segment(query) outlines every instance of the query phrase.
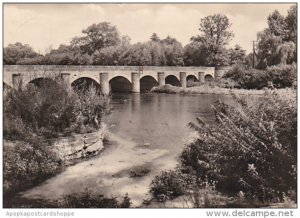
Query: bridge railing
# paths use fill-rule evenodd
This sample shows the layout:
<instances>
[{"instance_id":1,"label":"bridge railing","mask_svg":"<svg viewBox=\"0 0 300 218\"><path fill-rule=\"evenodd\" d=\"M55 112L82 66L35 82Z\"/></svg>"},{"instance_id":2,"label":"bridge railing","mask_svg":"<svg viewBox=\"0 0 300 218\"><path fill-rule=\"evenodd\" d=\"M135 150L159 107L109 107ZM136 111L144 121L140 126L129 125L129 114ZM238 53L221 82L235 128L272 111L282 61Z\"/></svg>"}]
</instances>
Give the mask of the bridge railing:
<instances>
[{"instance_id":1,"label":"bridge railing","mask_svg":"<svg viewBox=\"0 0 300 218\"><path fill-rule=\"evenodd\" d=\"M137 71L135 72L142 71L155 71L157 72L162 71L160 72L169 71L193 71L210 70L214 70L214 67L192 66L185 67L181 66L107 66L85 65L4 65L3 67L5 71L105 71L134 71L132 72Z\"/></svg>"}]
</instances>

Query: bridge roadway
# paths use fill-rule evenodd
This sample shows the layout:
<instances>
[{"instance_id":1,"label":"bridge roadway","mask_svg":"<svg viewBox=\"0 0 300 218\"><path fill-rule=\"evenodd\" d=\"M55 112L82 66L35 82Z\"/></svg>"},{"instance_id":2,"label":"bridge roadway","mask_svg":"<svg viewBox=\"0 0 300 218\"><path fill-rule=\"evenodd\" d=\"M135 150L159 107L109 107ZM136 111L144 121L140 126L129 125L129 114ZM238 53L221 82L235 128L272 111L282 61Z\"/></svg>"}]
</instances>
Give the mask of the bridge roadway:
<instances>
[{"instance_id":1,"label":"bridge roadway","mask_svg":"<svg viewBox=\"0 0 300 218\"><path fill-rule=\"evenodd\" d=\"M181 87L186 87L187 77L189 76L193 76L200 82L205 82L205 77L209 75L214 79L216 74L214 67L190 67L168 66L86 66L64 65L3 65L3 80L4 84L15 88L19 83L24 86L36 79L43 78L50 78L54 75L60 74L66 84L70 86L75 81L81 78L88 78L92 79L99 84L103 93L107 94L110 90L110 81L117 77L122 77L127 79L131 84L132 92L140 92L140 81L143 77L148 76L152 77L160 85L164 85L167 77L172 76L177 78L180 82Z\"/></svg>"}]
</instances>

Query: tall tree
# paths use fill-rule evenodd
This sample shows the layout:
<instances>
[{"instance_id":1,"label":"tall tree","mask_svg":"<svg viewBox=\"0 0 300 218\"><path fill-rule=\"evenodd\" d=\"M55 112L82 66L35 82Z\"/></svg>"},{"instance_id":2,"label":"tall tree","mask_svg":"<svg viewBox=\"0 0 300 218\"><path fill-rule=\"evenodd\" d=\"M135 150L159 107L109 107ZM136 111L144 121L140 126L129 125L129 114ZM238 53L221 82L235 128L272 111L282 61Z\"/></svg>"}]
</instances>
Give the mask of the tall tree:
<instances>
[{"instance_id":1,"label":"tall tree","mask_svg":"<svg viewBox=\"0 0 300 218\"><path fill-rule=\"evenodd\" d=\"M296 24L297 20L296 13L296 7L292 6L288 12L287 18L283 16L276 10L271 14L267 17L268 24L268 28L262 31L257 34L258 40L258 53L258 68L265 68L269 66L280 64L290 64L296 61L296 44L297 28Z\"/></svg>"},{"instance_id":2,"label":"tall tree","mask_svg":"<svg viewBox=\"0 0 300 218\"><path fill-rule=\"evenodd\" d=\"M201 19L199 31L200 30L203 34L197 39L202 41L207 48L208 56L208 65L215 66L222 65L226 63L226 51L225 47L233 37L233 32L229 30L231 25L227 16L219 14L214 14Z\"/></svg>"},{"instance_id":3,"label":"tall tree","mask_svg":"<svg viewBox=\"0 0 300 218\"><path fill-rule=\"evenodd\" d=\"M103 22L98 24L94 24L90 26L86 29L81 32L86 35L82 37L75 37L71 42L71 46L74 47L79 47L83 53L86 53L90 55L94 53L97 50L107 47L119 44L121 41L121 37L116 27L107 22Z\"/></svg>"},{"instance_id":4,"label":"tall tree","mask_svg":"<svg viewBox=\"0 0 300 218\"><path fill-rule=\"evenodd\" d=\"M287 32L287 40L296 43L297 37L297 6L295 5L289 9L288 14L285 19L286 26Z\"/></svg>"},{"instance_id":5,"label":"tall tree","mask_svg":"<svg viewBox=\"0 0 300 218\"><path fill-rule=\"evenodd\" d=\"M286 36L286 31L285 27L286 25L284 16L280 14L276 9L272 14L269 15L267 19L268 21L268 26L271 33L272 34L276 36L280 36L280 37L284 38L285 34Z\"/></svg>"},{"instance_id":6,"label":"tall tree","mask_svg":"<svg viewBox=\"0 0 300 218\"><path fill-rule=\"evenodd\" d=\"M207 50L206 46L200 41L195 40L191 40L191 42L184 47L184 64L187 66L203 66L208 65L207 60L208 53Z\"/></svg>"},{"instance_id":7,"label":"tall tree","mask_svg":"<svg viewBox=\"0 0 300 218\"><path fill-rule=\"evenodd\" d=\"M235 45L234 48L230 48L228 51L228 53L229 65L240 64L245 64L246 58L246 50L243 50L241 46L237 45Z\"/></svg>"}]
</instances>

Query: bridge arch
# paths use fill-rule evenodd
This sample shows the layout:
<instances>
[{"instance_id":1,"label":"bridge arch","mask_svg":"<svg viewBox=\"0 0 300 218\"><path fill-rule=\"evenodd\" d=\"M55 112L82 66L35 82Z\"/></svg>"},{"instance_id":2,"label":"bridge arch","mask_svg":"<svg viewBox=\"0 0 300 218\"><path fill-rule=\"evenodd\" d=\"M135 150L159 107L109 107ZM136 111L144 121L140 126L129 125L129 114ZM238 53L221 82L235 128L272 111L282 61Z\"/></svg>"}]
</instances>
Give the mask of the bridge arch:
<instances>
[{"instance_id":1,"label":"bridge arch","mask_svg":"<svg viewBox=\"0 0 300 218\"><path fill-rule=\"evenodd\" d=\"M175 86L180 86L180 82L179 80L176 76L172 75L169 75L165 77L165 84L169 84Z\"/></svg>"},{"instance_id":2,"label":"bridge arch","mask_svg":"<svg viewBox=\"0 0 300 218\"><path fill-rule=\"evenodd\" d=\"M29 81L25 86L27 88L33 87L40 88L52 86L53 87L57 87L58 85L58 84L54 79L45 77L39 77L35 78Z\"/></svg>"},{"instance_id":3,"label":"bridge arch","mask_svg":"<svg viewBox=\"0 0 300 218\"><path fill-rule=\"evenodd\" d=\"M208 74L206 74L205 77L205 82L212 82L214 78L213 77L212 75Z\"/></svg>"},{"instance_id":4,"label":"bridge arch","mask_svg":"<svg viewBox=\"0 0 300 218\"><path fill-rule=\"evenodd\" d=\"M186 79L187 81L198 82L198 78L194 75L191 74L187 76Z\"/></svg>"},{"instance_id":5,"label":"bridge arch","mask_svg":"<svg viewBox=\"0 0 300 218\"><path fill-rule=\"evenodd\" d=\"M155 77L148 75L146 75L140 78L140 91L142 92L146 92L151 90L154 86L158 86L158 82L157 82L156 78L153 78Z\"/></svg>"},{"instance_id":6,"label":"bridge arch","mask_svg":"<svg viewBox=\"0 0 300 218\"><path fill-rule=\"evenodd\" d=\"M116 76L109 80L109 84L110 86L111 92L131 92L132 90L132 84L126 77L120 76Z\"/></svg>"},{"instance_id":7,"label":"bridge arch","mask_svg":"<svg viewBox=\"0 0 300 218\"><path fill-rule=\"evenodd\" d=\"M10 91L8 90L12 90L12 87L6 83L4 81L3 83L3 91L4 95L8 92Z\"/></svg>"},{"instance_id":8,"label":"bridge arch","mask_svg":"<svg viewBox=\"0 0 300 218\"><path fill-rule=\"evenodd\" d=\"M191 87L197 85L197 81L198 83L199 81L195 75L190 74L190 76L189 74L186 78L187 83L187 87Z\"/></svg>"},{"instance_id":9,"label":"bridge arch","mask_svg":"<svg viewBox=\"0 0 300 218\"><path fill-rule=\"evenodd\" d=\"M72 89L76 92L83 92L83 93L91 89L91 88L95 88L98 94L99 92L100 94L100 85L97 81L92 78L88 77L81 77L79 78L74 80L71 84Z\"/></svg>"}]
</instances>

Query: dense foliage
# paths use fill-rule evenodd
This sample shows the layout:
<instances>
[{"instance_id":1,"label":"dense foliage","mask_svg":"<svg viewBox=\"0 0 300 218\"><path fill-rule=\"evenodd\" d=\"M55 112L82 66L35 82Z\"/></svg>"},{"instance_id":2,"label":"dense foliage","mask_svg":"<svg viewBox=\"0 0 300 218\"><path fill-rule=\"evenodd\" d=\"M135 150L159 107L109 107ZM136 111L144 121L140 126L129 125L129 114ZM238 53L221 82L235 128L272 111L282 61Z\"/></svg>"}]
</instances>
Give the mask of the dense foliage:
<instances>
[{"instance_id":1,"label":"dense foliage","mask_svg":"<svg viewBox=\"0 0 300 218\"><path fill-rule=\"evenodd\" d=\"M131 200L128 196L128 194L127 194L123 197L122 201L118 201L116 197L114 197L108 198L103 195L97 195L87 191L83 193L69 195L65 196L64 197L62 201L59 205L59 207L66 208L129 208L132 204Z\"/></svg>"},{"instance_id":2,"label":"dense foliage","mask_svg":"<svg viewBox=\"0 0 300 218\"><path fill-rule=\"evenodd\" d=\"M257 52L257 57L258 61L257 68L264 69L269 66L280 64L291 64L297 60L296 52L297 52L296 46L297 24L297 6L295 5L290 8L286 17L282 15L276 10L268 16L267 20L268 24L268 28L258 33Z\"/></svg>"},{"instance_id":3,"label":"dense foliage","mask_svg":"<svg viewBox=\"0 0 300 218\"><path fill-rule=\"evenodd\" d=\"M67 90L60 77L58 77L51 79L42 79L35 85L30 83L22 89L10 89L4 97L4 138L12 140L23 139L28 132L47 138L52 138L61 135L67 135L75 131L79 132L84 127L88 127L96 129L100 127L103 114L106 111L108 102L108 98L97 93L95 88L92 88L84 92L75 92L71 90Z\"/></svg>"},{"instance_id":4,"label":"dense foliage","mask_svg":"<svg viewBox=\"0 0 300 218\"><path fill-rule=\"evenodd\" d=\"M204 18L200 24L200 30L205 34L200 37L193 37L194 40L184 48L181 43L174 38L168 36L164 39L160 39L157 34L153 33L148 42L131 44L130 39L126 36L121 36L116 27L107 22L93 24L82 31L83 36L79 37L74 37L71 41L69 45L61 45L56 49L52 49L43 56L34 52L29 46L18 43L11 45L4 49L4 64L11 64L40 65L44 64L55 65L136 65L141 66L145 65L160 66L206 65L214 65L213 62L218 59L223 58L228 54L224 46L232 35L226 30L230 25L228 18L223 15L215 15ZM221 22L216 29L217 34L210 39L206 33L209 24L213 26L216 22ZM213 43L215 37L221 37L217 45L209 45L206 43ZM225 31L221 30L226 26Z\"/></svg>"},{"instance_id":5,"label":"dense foliage","mask_svg":"<svg viewBox=\"0 0 300 218\"><path fill-rule=\"evenodd\" d=\"M264 202L279 202L288 199L296 200L297 171L296 167L297 149L297 115L296 98L295 94L290 91L283 95L279 95L274 92L268 92L261 98L248 101L243 97L234 97L236 101L235 107L221 102L216 102L213 107L216 119L216 124L209 125L199 117L196 124L190 122L190 127L199 133L199 137L195 142L188 145L181 154L179 167L181 175L168 172L163 172L154 179L150 190L157 196L161 194L165 194L169 191L179 194L187 194L188 190L183 189L187 184L191 184L190 180L195 176L196 186L199 189L203 188L203 184L209 184L215 186L218 191L230 196L242 196L248 199L255 199ZM183 178L188 178L183 182L175 178Z\"/></svg>"},{"instance_id":6,"label":"dense foliage","mask_svg":"<svg viewBox=\"0 0 300 218\"><path fill-rule=\"evenodd\" d=\"M296 64L295 63L291 65L280 65L269 67L264 70L260 70L251 68L252 69L247 69L241 65L236 65L231 68L224 76L224 78L230 79L234 81L238 87L246 89L252 89L275 88L281 88L294 87L296 86L297 72Z\"/></svg>"},{"instance_id":7,"label":"dense foliage","mask_svg":"<svg viewBox=\"0 0 300 218\"><path fill-rule=\"evenodd\" d=\"M150 187L150 191L156 199L161 200L159 201L164 201L168 199L172 199L181 195L185 194L188 189L193 184L193 180L183 174L177 169L175 170L163 171L152 180Z\"/></svg>"},{"instance_id":8,"label":"dense foliage","mask_svg":"<svg viewBox=\"0 0 300 218\"><path fill-rule=\"evenodd\" d=\"M4 195L13 194L19 191L23 190L41 182L54 175L61 171L62 166L60 161L56 153L52 150L50 146L42 140L42 138L30 135L30 133L13 145L8 145L6 141L4 144L3 155L4 160L3 175L3 191Z\"/></svg>"},{"instance_id":9,"label":"dense foliage","mask_svg":"<svg viewBox=\"0 0 300 218\"><path fill-rule=\"evenodd\" d=\"M56 174L61 168L61 161L51 146L51 139L64 135L69 135L75 132L81 132L95 130L101 127L103 114L107 111L108 98L101 95L93 88L87 90L75 92L66 88L67 87L59 77L53 77L53 80L49 79L38 80L35 84L29 84L23 88L7 90L4 96L3 115L4 115L3 124L4 152L4 194L13 193L27 188Z\"/></svg>"}]
</instances>

